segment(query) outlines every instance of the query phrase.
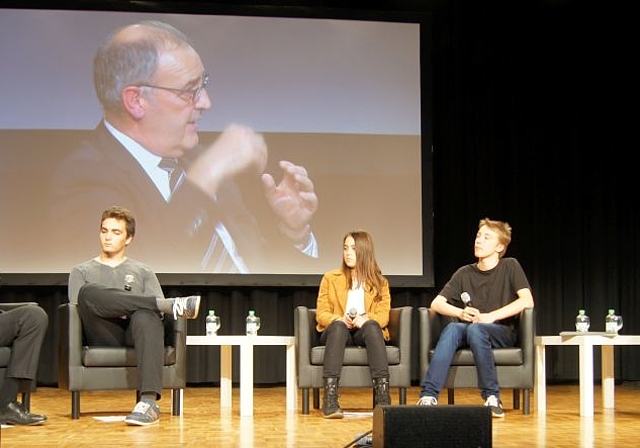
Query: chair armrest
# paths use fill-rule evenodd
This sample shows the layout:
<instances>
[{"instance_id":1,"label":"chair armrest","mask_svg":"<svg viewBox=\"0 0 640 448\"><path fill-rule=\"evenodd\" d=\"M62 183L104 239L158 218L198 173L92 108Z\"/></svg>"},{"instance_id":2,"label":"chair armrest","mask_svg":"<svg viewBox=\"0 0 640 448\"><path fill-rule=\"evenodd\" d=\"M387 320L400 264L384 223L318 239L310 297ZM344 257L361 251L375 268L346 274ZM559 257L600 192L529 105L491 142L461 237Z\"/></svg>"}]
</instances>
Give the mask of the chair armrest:
<instances>
[{"instance_id":1,"label":"chair armrest","mask_svg":"<svg viewBox=\"0 0 640 448\"><path fill-rule=\"evenodd\" d=\"M81 366L82 350L83 341L82 336L82 326L79 314L77 310L77 305L70 303L65 303L58 306L59 327L58 358L58 378L60 387L68 389L69 385L70 369Z\"/></svg>"},{"instance_id":2,"label":"chair armrest","mask_svg":"<svg viewBox=\"0 0 640 448\"><path fill-rule=\"evenodd\" d=\"M429 361L429 350L434 346L432 322L430 316L428 307L419 307L418 311L419 315L418 317L419 323L419 342L420 352L419 356L420 364L420 377L422 378L427 370Z\"/></svg>"},{"instance_id":3,"label":"chair armrest","mask_svg":"<svg viewBox=\"0 0 640 448\"><path fill-rule=\"evenodd\" d=\"M299 306L294 309L294 334L296 342L296 354L299 367L300 366L305 366L310 365L311 337L310 331L309 312L308 308L304 306Z\"/></svg>"},{"instance_id":4,"label":"chair armrest","mask_svg":"<svg viewBox=\"0 0 640 448\"><path fill-rule=\"evenodd\" d=\"M187 326L188 322L187 319L179 318L174 321L173 328L173 339L171 342L176 351L176 364L180 366L186 366L187 360L187 347L186 343L187 333Z\"/></svg>"},{"instance_id":5,"label":"chair armrest","mask_svg":"<svg viewBox=\"0 0 640 448\"><path fill-rule=\"evenodd\" d=\"M535 312L535 308L526 308L521 312L518 330L518 342L523 352L523 356L525 364L529 363L533 364L534 356L534 343L536 331Z\"/></svg>"},{"instance_id":6,"label":"chair armrest","mask_svg":"<svg viewBox=\"0 0 640 448\"><path fill-rule=\"evenodd\" d=\"M414 309L410 306L400 307L390 309L388 328L390 336L389 344L400 348L401 353L410 353L411 347L412 310Z\"/></svg>"}]
</instances>

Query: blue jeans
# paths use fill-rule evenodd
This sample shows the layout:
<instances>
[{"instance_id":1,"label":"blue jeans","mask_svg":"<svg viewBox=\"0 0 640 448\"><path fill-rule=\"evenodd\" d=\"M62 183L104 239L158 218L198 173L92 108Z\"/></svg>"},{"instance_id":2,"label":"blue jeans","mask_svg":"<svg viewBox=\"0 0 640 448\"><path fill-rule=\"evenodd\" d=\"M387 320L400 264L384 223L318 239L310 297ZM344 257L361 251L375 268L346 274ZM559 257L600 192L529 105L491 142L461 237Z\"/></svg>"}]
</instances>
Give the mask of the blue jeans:
<instances>
[{"instance_id":1,"label":"blue jeans","mask_svg":"<svg viewBox=\"0 0 640 448\"><path fill-rule=\"evenodd\" d=\"M429 367L421 384L421 391L420 396L429 396L437 398L445 384L454 355L459 348L469 347L473 353L478 377L478 386L481 392L481 396L485 400L491 395L499 396L499 387L496 376L495 365L492 348L503 348L513 346L510 328L501 324L465 323L449 323L442 332L435 349L434 355L430 362Z\"/></svg>"}]
</instances>

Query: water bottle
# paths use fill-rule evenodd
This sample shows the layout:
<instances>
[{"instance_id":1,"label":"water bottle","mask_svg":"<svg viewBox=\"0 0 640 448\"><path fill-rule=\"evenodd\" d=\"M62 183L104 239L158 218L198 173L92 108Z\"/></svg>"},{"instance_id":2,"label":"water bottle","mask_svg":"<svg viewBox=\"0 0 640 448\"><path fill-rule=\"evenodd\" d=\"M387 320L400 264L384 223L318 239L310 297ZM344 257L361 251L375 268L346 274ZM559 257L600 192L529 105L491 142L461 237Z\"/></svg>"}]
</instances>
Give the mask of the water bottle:
<instances>
[{"instance_id":1,"label":"water bottle","mask_svg":"<svg viewBox=\"0 0 640 448\"><path fill-rule=\"evenodd\" d=\"M257 336L260 325L260 318L255 315L255 310L249 310L248 315L246 318L246 335L251 336Z\"/></svg>"},{"instance_id":2,"label":"water bottle","mask_svg":"<svg viewBox=\"0 0 640 448\"><path fill-rule=\"evenodd\" d=\"M620 329L622 328L623 324L621 316L617 316L614 309L608 309L608 313L605 319L605 331L609 333L613 333L617 334Z\"/></svg>"},{"instance_id":3,"label":"water bottle","mask_svg":"<svg viewBox=\"0 0 640 448\"><path fill-rule=\"evenodd\" d=\"M205 319L205 332L206 336L217 336L217 332L220 327L220 320L219 316L215 315L215 310L210 309Z\"/></svg>"},{"instance_id":4,"label":"water bottle","mask_svg":"<svg viewBox=\"0 0 640 448\"><path fill-rule=\"evenodd\" d=\"M575 323L576 331L579 332L588 332L590 324L590 317L585 314L585 310L584 309L580 309L578 314L576 317Z\"/></svg>"}]
</instances>

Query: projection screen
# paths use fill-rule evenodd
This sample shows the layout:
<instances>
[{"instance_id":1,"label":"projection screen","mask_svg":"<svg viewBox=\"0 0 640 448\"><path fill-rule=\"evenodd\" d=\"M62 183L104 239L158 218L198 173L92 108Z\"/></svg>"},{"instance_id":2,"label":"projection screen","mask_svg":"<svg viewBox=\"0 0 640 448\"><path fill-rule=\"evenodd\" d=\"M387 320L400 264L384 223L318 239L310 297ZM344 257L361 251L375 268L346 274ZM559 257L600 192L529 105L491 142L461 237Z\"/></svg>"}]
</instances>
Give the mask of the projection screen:
<instances>
[{"instance_id":1,"label":"projection screen","mask_svg":"<svg viewBox=\"0 0 640 448\"><path fill-rule=\"evenodd\" d=\"M209 145L230 123L245 125L263 134L269 152L266 170L278 181L283 175L278 163L282 159L304 167L312 180L319 204L311 223L318 256L309 256L297 250L271 249L266 255L267 263L245 274L221 274L192 262L202 254L188 253L178 234L170 252L149 250L149 246L166 247L168 241L154 241L152 245L143 244L164 222L139 220L137 232L127 254L150 265L167 283L287 285L317 284L320 274L341 264L343 235L352 229L365 229L373 236L377 257L384 274L407 286L433 286L431 176L431 134L428 103L426 31L424 21L291 17L143 12L18 9L0 9L0 214L0 266L4 283L64 283L71 267L98 254L100 212L112 203L101 202L101 197L65 216L56 215L52 178L60 162L93 133L102 120L102 110L93 87L93 60L97 46L117 27L143 20L162 20L187 33L211 77L207 90L212 107L204 112L198 124L201 145ZM259 225L262 237L267 243L282 238L278 224L265 199L257 173L246 172L234 178L240 200ZM61 246L60 241L71 235L73 239Z\"/></svg>"}]
</instances>

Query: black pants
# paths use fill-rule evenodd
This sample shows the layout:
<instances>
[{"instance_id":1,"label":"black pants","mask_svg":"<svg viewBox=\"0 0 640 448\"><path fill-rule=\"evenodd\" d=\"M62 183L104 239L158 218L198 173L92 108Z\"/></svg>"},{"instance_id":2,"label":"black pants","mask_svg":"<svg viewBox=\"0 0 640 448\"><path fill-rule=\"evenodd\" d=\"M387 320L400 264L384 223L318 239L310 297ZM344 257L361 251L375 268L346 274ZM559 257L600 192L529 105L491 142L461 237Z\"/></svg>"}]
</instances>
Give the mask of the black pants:
<instances>
[{"instance_id":1,"label":"black pants","mask_svg":"<svg viewBox=\"0 0 640 448\"><path fill-rule=\"evenodd\" d=\"M34 380L36 376L42 344L48 327L48 315L41 307L32 305L24 305L0 313L0 346L12 346L11 355L5 377Z\"/></svg>"},{"instance_id":2,"label":"black pants","mask_svg":"<svg viewBox=\"0 0 640 448\"><path fill-rule=\"evenodd\" d=\"M343 321L334 321L321 334L320 341L325 347L323 378L333 378L340 377L343 364L345 350L347 346L364 346L366 349L372 378L389 378L389 373L385 342L379 324L373 320L368 320L361 328L354 330L349 330Z\"/></svg>"},{"instance_id":3,"label":"black pants","mask_svg":"<svg viewBox=\"0 0 640 448\"><path fill-rule=\"evenodd\" d=\"M134 293L93 283L87 283L80 288L78 296L78 310L82 321L85 338L89 346L126 346L135 348L140 382L138 391L143 392L155 392L158 399L161 398L165 339L165 320L173 324L173 316L164 316L158 310L155 296Z\"/></svg>"}]
</instances>

